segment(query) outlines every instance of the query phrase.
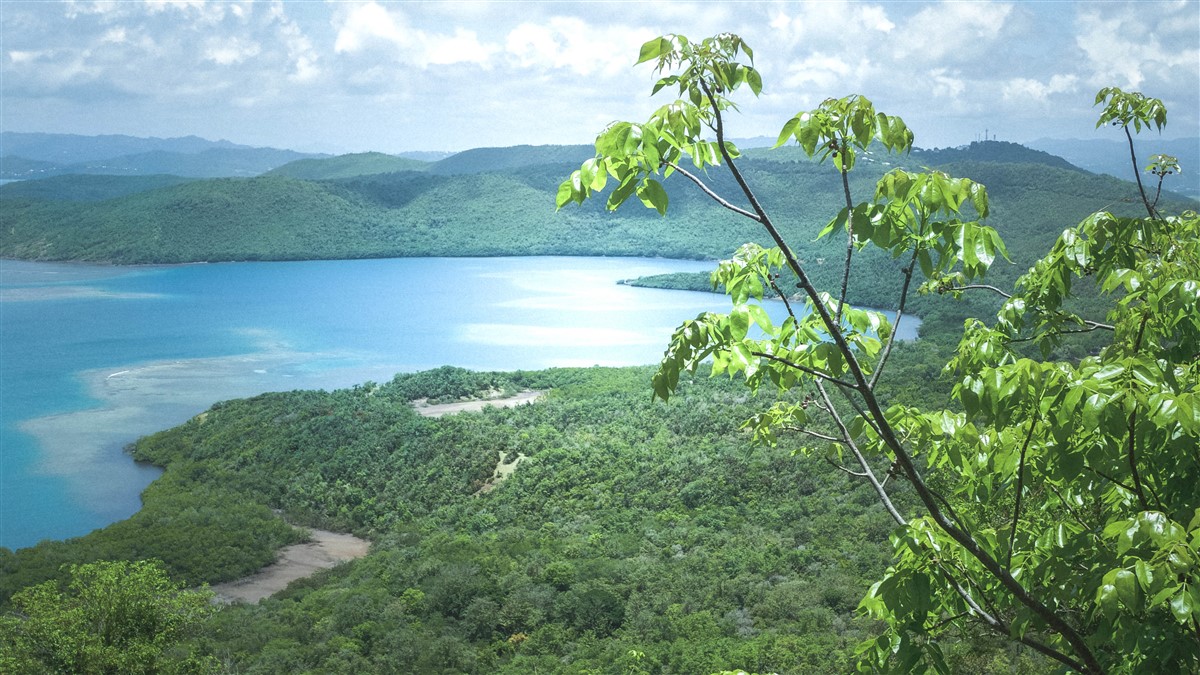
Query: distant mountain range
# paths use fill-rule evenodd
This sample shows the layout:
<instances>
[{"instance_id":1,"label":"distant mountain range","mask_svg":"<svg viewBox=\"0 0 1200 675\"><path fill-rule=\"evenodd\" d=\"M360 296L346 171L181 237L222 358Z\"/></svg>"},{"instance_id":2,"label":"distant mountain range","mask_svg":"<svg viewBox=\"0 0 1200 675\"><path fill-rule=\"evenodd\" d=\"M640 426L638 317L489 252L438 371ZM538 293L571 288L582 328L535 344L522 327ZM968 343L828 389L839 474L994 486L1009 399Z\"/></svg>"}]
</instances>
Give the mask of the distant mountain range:
<instances>
[{"instance_id":1,"label":"distant mountain range","mask_svg":"<svg viewBox=\"0 0 1200 675\"><path fill-rule=\"evenodd\" d=\"M1127 180L1132 180L1128 142L1123 138L1111 140L1103 139L1078 140L1048 139L1043 138L1027 143L1029 147L1045 151L1063 158L1076 166L1092 172L1111 175ZM1183 174L1169 178L1163 183L1167 189L1193 197L1200 197L1200 137L1173 139L1159 139L1150 134L1144 134L1139 138L1135 138L1135 151L1138 156L1139 168L1144 170L1150 156L1156 154L1166 154L1178 158Z\"/></svg>"},{"instance_id":2,"label":"distant mountain range","mask_svg":"<svg viewBox=\"0 0 1200 675\"><path fill-rule=\"evenodd\" d=\"M685 181L666 181L672 211L665 219L633 202L614 214L603 214L603 199L555 212L554 197L558 184L594 152L589 145L476 148L431 163L379 153L300 158L283 164L287 151L210 147L189 154L158 150L123 157L140 159L147 175L58 174L42 180L21 180L0 187L5 226L0 233L0 257L46 260L81 260L116 263L169 263L222 260L490 255L647 255L684 258L718 258L744 242L764 238L758 227L717 207ZM1087 172L1056 156L1011 143L989 141L960 148L914 152L905 156L865 152L850 179L857 199L869 197L879 176L894 166L937 167L984 182L992 196L993 222L1019 254L1029 245L1041 251L1056 234L1097 208L1133 209L1136 189L1128 182ZM815 259L836 255L844 243L813 237L841 207L840 183L830 165L812 162L795 145L775 149L747 147L741 167L802 253ZM250 171L241 151L281 162L256 177L230 179L167 175L169 161L189 160L197 173L205 160ZM707 179L720 192L733 195L737 189L725 172L712 171ZM89 160L89 167L117 167L116 160Z\"/></svg>"},{"instance_id":3,"label":"distant mountain range","mask_svg":"<svg viewBox=\"0 0 1200 675\"><path fill-rule=\"evenodd\" d=\"M214 177L255 176L295 160L324 156L285 150L238 145L227 141L210 141L193 136L167 139L111 135L103 136L10 132L3 132L0 136L0 179L34 179L69 174L142 175L167 174L188 177Z\"/></svg>"},{"instance_id":4,"label":"distant mountain range","mask_svg":"<svg viewBox=\"0 0 1200 675\"><path fill-rule=\"evenodd\" d=\"M138 137L119 135L86 136L73 134L35 133L5 131L0 134L0 155L5 157L16 156L64 166L110 159L122 156L156 152L194 154L213 149L232 150L249 150L251 146L239 145L225 140L211 141L195 136L172 138Z\"/></svg>"}]
</instances>

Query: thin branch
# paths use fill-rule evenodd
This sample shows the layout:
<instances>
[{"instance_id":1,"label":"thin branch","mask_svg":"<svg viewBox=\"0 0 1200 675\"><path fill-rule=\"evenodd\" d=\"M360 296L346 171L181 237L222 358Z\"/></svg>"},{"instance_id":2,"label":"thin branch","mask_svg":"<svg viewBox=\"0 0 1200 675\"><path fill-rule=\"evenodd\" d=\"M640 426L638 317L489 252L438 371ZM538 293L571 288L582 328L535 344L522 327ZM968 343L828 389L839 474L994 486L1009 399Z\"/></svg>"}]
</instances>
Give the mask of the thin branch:
<instances>
[{"instance_id":1,"label":"thin branch","mask_svg":"<svg viewBox=\"0 0 1200 675\"><path fill-rule=\"evenodd\" d=\"M749 218L758 222L762 222L759 216L734 205L726 200L716 193L701 180L696 176L672 162L664 162L665 165L670 167L693 182L707 195L723 207L745 217Z\"/></svg>"},{"instance_id":2,"label":"thin branch","mask_svg":"<svg viewBox=\"0 0 1200 675\"><path fill-rule=\"evenodd\" d=\"M780 298L784 304L788 314L793 320L796 320L796 316L793 310L790 302L787 296L777 284L774 279L769 276L768 275L767 280L770 286Z\"/></svg>"},{"instance_id":3,"label":"thin branch","mask_svg":"<svg viewBox=\"0 0 1200 675\"><path fill-rule=\"evenodd\" d=\"M1027 451L1030 445L1039 418L1035 416L1030 422L1030 426L1021 449L1017 472L1017 479L1015 503L1012 523L1011 525L1006 563L1006 567L1011 567L1022 503L1024 486L1024 473Z\"/></svg>"},{"instance_id":4,"label":"thin branch","mask_svg":"<svg viewBox=\"0 0 1200 675\"><path fill-rule=\"evenodd\" d=\"M1102 478L1103 478L1125 490L1131 494L1136 495L1136 491L1133 487L1126 484L1113 477L1090 466L1085 464L1084 468Z\"/></svg>"},{"instance_id":5,"label":"thin branch","mask_svg":"<svg viewBox=\"0 0 1200 675\"><path fill-rule=\"evenodd\" d=\"M1138 163L1136 157L1132 135L1126 123L1123 127L1127 137L1133 168L1140 195L1150 217L1154 219L1158 217L1153 206L1150 203L1146 195L1138 168Z\"/></svg>"},{"instance_id":6,"label":"thin branch","mask_svg":"<svg viewBox=\"0 0 1200 675\"><path fill-rule=\"evenodd\" d=\"M1041 642L1025 636L1021 636L1016 639L1022 643L1032 648L1040 653L1061 663L1078 672L1089 672L1089 670L1084 664L1049 646ZM1100 670L1091 670L1091 672L1104 672ZM1011 636L1011 632L1005 631L1005 634Z\"/></svg>"},{"instance_id":7,"label":"thin branch","mask_svg":"<svg viewBox=\"0 0 1200 675\"><path fill-rule=\"evenodd\" d=\"M997 287L987 284L968 284L966 285L958 286L951 289L956 291L961 290L987 290L999 295L1006 299L1010 299L1013 296Z\"/></svg>"},{"instance_id":8,"label":"thin branch","mask_svg":"<svg viewBox=\"0 0 1200 675\"><path fill-rule=\"evenodd\" d=\"M880 430L878 425L855 399L851 397L845 389L841 390L844 397L849 404L862 419L875 431L877 435L880 435Z\"/></svg>"},{"instance_id":9,"label":"thin branch","mask_svg":"<svg viewBox=\"0 0 1200 675\"><path fill-rule=\"evenodd\" d=\"M898 511L884 487L875 475L865 457L854 441L852 436L840 416L836 411L823 384L819 380L816 385L824 402L830 411L833 420L844 440L844 444L853 454L856 460L865 473L865 477L876 492L882 503L895 522L900 525L907 525L907 521Z\"/></svg>"},{"instance_id":10,"label":"thin branch","mask_svg":"<svg viewBox=\"0 0 1200 675\"><path fill-rule=\"evenodd\" d=\"M1149 505L1142 488L1142 482L1140 478L1135 450L1136 450L1136 438L1137 408L1130 413L1128 420L1128 437L1126 447L1127 460L1129 464L1135 493L1143 511L1149 511ZM1134 345L1134 352L1140 350L1146 326L1149 320L1149 313L1143 313Z\"/></svg>"},{"instance_id":11,"label":"thin branch","mask_svg":"<svg viewBox=\"0 0 1200 675\"><path fill-rule=\"evenodd\" d=\"M826 374L818 370L801 365L789 360L769 353L757 351L751 351L752 356L764 358L801 371L810 375L837 385L840 387L854 389L856 385L833 377Z\"/></svg>"},{"instance_id":12,"label":"thin branch","mask_svg":"<svg viewBox=\"0 0 1200 675\"><path fill-rule=\"evenodd\" d=\"M876 365L868 386L874 390L881 376L894 344L903 315L910 285L918 255L918 248L914 247L913 254L909 264L903 271L904 279L892 332Z\"/></svg>"},{"instance_id":13,"label":"thin branch","mask_svg":"<svg viewBox=\"0 0 1200 675\"><path fill-rule=\"evenodd\" d=\"M807 428L788 425L784 425L779 428L785 430L800 433L822 440L834 443L843 443L841 439L828 435L813 431Z\"/></svg>"},{"instance_id":14,"label":"thin branch","mask_svg":"<svg viewBox=\"0 0 1200 675\"><path fill-rule=\"evenodd\" d=\"M962 587L945 565L938 563L938 569L968 606L980 619L983 623L1000 634L1009 637L1013 637L1009 625L997 618L994 608L990 612L981 607L968 590ZM1086 672L1084 665L1065 654L1026 635L1015 639L1046 656L1060 662L1077 671ZM964 570L954 568L961 574L969 578L969 574Z\"/></svg>"},{"instance_id":15,"label":"thin branch","mask_svg":"<svg viewBox=\"0 0 1200 675\"><path fill-rule=\"evenodd\" d=\"M1046 484L1053 493L1058 497L1059 501L1083 528L1083 531L1091 533L1095 537L1094 528L1088 524L1078 512L1064 497L1053 483L1047 482Z\"/></svg>"},{"instance_id":16,"label":"thin branch","mask_svg":"<svg viewBox=\"0 0 1200 675\"><path fill-rule=\"evenodd\" d=\"M854 248L853 219L853 207L848 180L848 170L845 165L846 139L840 139L839 151L843 153L841 175L847 211L847 247L838 305L836 312L836 319L840 325L846 298Z\"/></svg>"},{"instance_id":17,"label":"thin branch","mask_svg":"<svg viewBox=\"0 0 1200 675\"><path fill-rule=\"evenodd\" d=\"M1149 465L1151 470L1149 477L1145 484L1159 511L1166 513L1167 511L1154 484L1158 482L1159 477L1162 472L1158 471L1151 456L1143 456L1143 461Z\"/></svg>"},{"instance_id":18,"label":"thin branch","mask_svg":"<svg viewBox=\"0 0 1200 675\"><path fill-rule=\"evenodd\" d=\"M1158 180L1156 192L1154 200L1151 205L1151 206L1156 208L1157 204L1160 199L1163 182L1165 175L1159 175Z\"/></svg>"},{"instance_id":19,"label":"thin branch","mask_svg":"<svg viewBox=\"0 0 1200 675\"><path fill-rule=\"evenodd\" d=\"M1084 319L1078 319L1084 324L1089 327L1077 330L1060 330L1055 333L1059 335L1083 334L1093 332L1097 330L1102 330L1115 331L1114 326ZM1037 339L1037 335L1032 335L1024 338L1011 338L1007 341L1011 344L1027 342Z\"/></svg>"},{"instance_id":20,"label":"thin branch","mask_svg":"<svg viewBox=\"0 0 1200 675\"><path fill-rule=\"evenodd\" d=\"M970 615L970 612L961 612L961 613L948 617L925 629L927 631L931 633L962 618Z\"/></svg>"},{"instance_id":21,"label":"thin branch","mask_svg":"<svg viewBox=\"0 0 1200 675\"><path fill-rule=\"evenodd\" d=\"M830 458L826 456L823 456L823 460L831 466L836 469L852 476L861 478L867 476L867 472L856 472L851 470L836 463Z\"/></svg>"}]
</instances>

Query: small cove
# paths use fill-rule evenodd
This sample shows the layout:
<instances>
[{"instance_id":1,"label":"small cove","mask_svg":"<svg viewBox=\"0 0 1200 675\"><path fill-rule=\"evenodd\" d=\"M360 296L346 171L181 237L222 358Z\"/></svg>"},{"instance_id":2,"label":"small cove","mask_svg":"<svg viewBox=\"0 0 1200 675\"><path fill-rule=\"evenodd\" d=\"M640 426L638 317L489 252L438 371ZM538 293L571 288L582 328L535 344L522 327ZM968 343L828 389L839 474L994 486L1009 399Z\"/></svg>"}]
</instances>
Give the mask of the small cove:
<instances>
[{"instance_id":1,"label":"small cove","mask_svg":"<svg viewBox=\"0 0 1200 675\"><path fill-rule=\"evenodd\" d=\"M641 275L712 269L712 262L633 258L411 259L210 264L123 268L0 261L0 546L14 548L82 534L128 516L140 508L139 492L158 475L157 468L135 465L122 449L137 437L182 422L221 400L276 390L337 388L447 364L482 370L536 369L559 366L632 365L657 362L674 327L701 312L727 310L727 298L710 294L634 288L616 282Z\"/></svg>"}]
</instances>

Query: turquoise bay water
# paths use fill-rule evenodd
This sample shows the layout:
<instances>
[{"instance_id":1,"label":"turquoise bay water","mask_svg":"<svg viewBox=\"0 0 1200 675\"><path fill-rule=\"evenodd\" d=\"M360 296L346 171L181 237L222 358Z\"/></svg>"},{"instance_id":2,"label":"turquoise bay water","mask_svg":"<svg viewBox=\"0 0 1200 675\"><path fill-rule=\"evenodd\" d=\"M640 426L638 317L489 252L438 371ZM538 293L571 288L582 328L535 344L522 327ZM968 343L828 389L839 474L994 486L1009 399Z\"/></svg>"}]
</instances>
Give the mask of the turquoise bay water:
<instances>
[{"instance_id":1,"label":"turquoise bay water","mask_svg":"<svg viewBox=\"0 0 1200 675\"><path fill-rule=\"evenodd\" d=\"M274 390L338 387L447 364L486 370L533 369L557 366L630 365L657 362L674 327L702 311L726 311L727 298L709 294L631 288L615 282L640 275L712 269L707 262L619 258L491 258L487 259L413 259L220 264L124 268L0 261L0 546L14 548L79 535L131 515L140 507L139 492L159 474L155 468L136 465L122 449L141 435L185 421L217 401Z\"/></svg>"}]
</instances>

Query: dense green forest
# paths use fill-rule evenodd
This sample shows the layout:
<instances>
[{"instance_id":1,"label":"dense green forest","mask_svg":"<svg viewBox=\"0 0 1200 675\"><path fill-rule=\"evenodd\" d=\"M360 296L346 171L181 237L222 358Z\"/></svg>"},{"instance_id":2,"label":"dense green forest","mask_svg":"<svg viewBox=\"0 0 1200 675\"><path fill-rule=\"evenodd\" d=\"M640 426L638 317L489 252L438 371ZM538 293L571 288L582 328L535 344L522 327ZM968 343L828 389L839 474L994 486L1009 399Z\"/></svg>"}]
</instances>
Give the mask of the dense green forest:
<instances>
[{"instance_id":1,"label":"dense green forest","mask_svg":"<svg viewBox=\"0 0 1200 675\"><path fill-rule=\"evenodd\" d=\"M287 392L222 403L184 425L144 438L134 447L134 457L166 466L166 474L147 491L144 508L133 518L77 539L0 553L0 598L57 574L60 566L102 559L161 559L174 577L193 584L237 577L268 561L276 547L300 536L270 512L279 509L294 523L354 531L375 541L368 557L292 585L289 590L256 606L233 606L218 613L190 643L189 654L211 657L233 672L704 672L741 666L763 672L845 672L856 645L874 629L854 614L865 583L887 565L889 523L865 488L813 458L793 456L796 446L750 447L738 422L770 404L769 396L749 396L730 379L700 377L668 405L652 402L645 391L649 368L480 373L445 368L333 392ZM419 417L407 403L420 397L445 399L519 389L544 389L548 395L535 405L434 418ZM895 376L894 399L916 403L939 396L935 388L906 386L931 377L933 357L917 344L904 346L907 366ZM970 668L1034 667L1031 657L999 650L980 656L965 648L954 657ZM476 496L501 456L524 454L520 469L497 489Z\"/></svg>"}]
</instances>

